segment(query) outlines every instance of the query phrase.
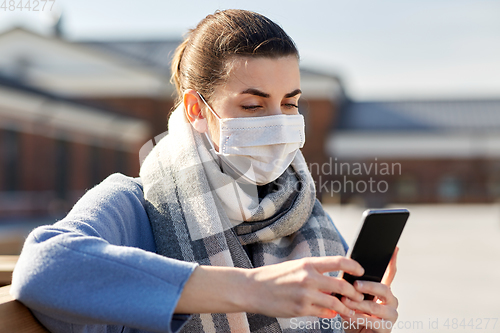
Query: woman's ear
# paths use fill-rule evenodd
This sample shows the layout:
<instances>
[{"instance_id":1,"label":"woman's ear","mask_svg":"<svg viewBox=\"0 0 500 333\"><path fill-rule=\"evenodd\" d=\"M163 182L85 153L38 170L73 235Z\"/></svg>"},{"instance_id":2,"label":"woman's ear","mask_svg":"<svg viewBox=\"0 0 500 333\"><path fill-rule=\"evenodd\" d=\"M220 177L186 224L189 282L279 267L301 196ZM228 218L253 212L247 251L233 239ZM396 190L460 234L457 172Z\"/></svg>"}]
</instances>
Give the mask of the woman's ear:
<instances>
[{"instance_id":1,"label":"woman's ear","mask_svg":"<svg viewBox=\"0 0 500 333\"><path fill-rule=\"evenodd\" d=\"M194 129L200 133L205 133L208 129L208 124L207 120L203 115L201 111L201 100L197 92L193 89L189 89L184 91L183 98L183 103L185 108L186 116L188 120L192 125Z\"/></svg>"}]
</instances>

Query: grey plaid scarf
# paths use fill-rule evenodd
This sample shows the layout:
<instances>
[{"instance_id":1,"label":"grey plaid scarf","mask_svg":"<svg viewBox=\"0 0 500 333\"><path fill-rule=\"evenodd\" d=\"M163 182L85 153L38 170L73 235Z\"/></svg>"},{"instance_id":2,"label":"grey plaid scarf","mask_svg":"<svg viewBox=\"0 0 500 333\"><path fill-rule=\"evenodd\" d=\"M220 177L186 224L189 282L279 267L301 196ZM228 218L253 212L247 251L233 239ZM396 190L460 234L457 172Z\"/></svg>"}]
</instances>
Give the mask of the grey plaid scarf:
<instances>
[{"instance_id":1,"label":"grey plaid scarf","mask_svg":"<svg viewBox=\"0 0 500 333\"><path fill-rule=\"evenodd\" d=\"M158 254L177 259L207 265L252 268L310 256L345 255L339 236L328 219L320 203L316 200L314 183L300 150L289 168L276 181L258 188L252 185L255 191L241 184L221 171L214 157L207 148L204 136L192 129L184 114L184 109L181 105L172 114L169 121L169 133L156 144L141 165L140 176L143 182L147 213L153 230ZM300 332L290 319L274 318L251 313L195 314L183 328L181 332ZM319 321L314 317L295 318L295 323ZM303 329L304 332L343 331L339 329ZM338 315L333 321L341 321ZM331 272L334 277L338 272Z\"/></svg>"}]
</instances>

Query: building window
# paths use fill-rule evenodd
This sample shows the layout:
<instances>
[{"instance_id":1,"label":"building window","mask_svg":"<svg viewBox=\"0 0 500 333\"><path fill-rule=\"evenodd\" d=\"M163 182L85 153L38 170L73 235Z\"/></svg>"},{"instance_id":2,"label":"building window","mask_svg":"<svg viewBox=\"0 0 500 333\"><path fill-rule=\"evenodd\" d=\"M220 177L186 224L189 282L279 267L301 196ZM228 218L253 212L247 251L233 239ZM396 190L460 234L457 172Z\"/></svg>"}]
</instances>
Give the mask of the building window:
<instances>
[{"instance_id":1,"label":"building window","mask_svg":"<svg viewBox=\"0 0 500 333\"><path fill-rule=\"evenodd\" d=\"M126 152L122 150L116 150L115 153L115 166L114 171L117 172L127 175L128 170L127 159L127 152Z\"/></svg>"},{"instance_id":2,"label":"building window","mask_svg":"<svg viewBox=\"0 0 500 333\"><path fill-rule=\"evenodd\" d=\"M416 178L412 176L405 176L400 178L397 182L397 192L399 201L406 201L404 200L412 201L416 200L418 197L418 186Z\"/></svg>"},{"instance_id":3,"label":"building window","mask_svg":"<svg viewBox=\"0 0 500 333\"><path fill-rule=\"evenodd\" d=\"M462 185L460 180L456 177L447 175L443 177L439 183L438 192L439 198L443 201L450 202L455 201L459 199L462 193Z\"/></svg>"},{"instance_id":4,"label":"building window","mask_svg":"<svg viewBox=\"0 0 500 333\"><path fill-rule=\"evenodd\" d=\"M488 191L490 196L494 197L493 198L498 200L500 197L500 176L495 175L495 176L489 179L487 185Z\"/></svg>"},{"instance_id":5,"label":"building window","mask_svg":"<svg viewBox=\"0 0 500 333\"><path fill-rule=\"evenodd\" d=\"M69 142L62 140L56 140L55 155L55 162L56 166L55 170L57 170L55 177L56 185L55 183L56 194L58 198L62 199L66 199L68 194L69 181L70 169L71 167L69 161Z\"/></svg>"},{"instance_id":6,"label":"building window","mask_svg":"<svg viewBox=\"0 0 500 333\"><path fill-rule=\"evenodd\" d=\"M97 184L101 181L100 173L101 169L101 163L100 159L101 155L100 148L96 146L91 146L90 149L90 169L89 167L90 175L90 179L91 183L90 186L93 186Z\"/></svg>"},{"instance_id":7,"label":"building window","mask_svg":"<svg viewBox=\"0 0 500 333\"><path fill-rule=\"evenodd\" d=\"M15 191L20 190L20 169L21 165L20 160L20 133L16 131L10 130L3 130L2 148L4 165L3 166L4 171L3 176L3 181L5 185L5 191Z\"/></svg>"}]
</instances>

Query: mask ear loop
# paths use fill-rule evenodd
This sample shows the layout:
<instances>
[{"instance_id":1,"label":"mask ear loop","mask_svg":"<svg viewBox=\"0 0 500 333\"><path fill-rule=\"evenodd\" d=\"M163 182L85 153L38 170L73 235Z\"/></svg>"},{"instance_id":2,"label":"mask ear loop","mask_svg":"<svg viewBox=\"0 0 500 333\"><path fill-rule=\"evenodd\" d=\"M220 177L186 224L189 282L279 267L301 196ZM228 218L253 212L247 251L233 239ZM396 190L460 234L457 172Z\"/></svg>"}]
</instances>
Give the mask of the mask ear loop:
<instances>
[{"instance_id":1,"label":"mask ear loop","mask_svg":"<svg viewBox=\"0 0 500 333\"><path fill-rule=\"evenodd\" d=\"M207 121L207 131L204 133L208 140L214 152L217 156L219 156L219 152L216 150L212 140L210 132L208 129L208 118ZM221 118L213 111L213 110L208 104L201 94L198 91L197 93L201 99L208 108L217 119L218 119L220 125Z\"/></svg>"},{"instance_id":2,"label":"mask ear loop","mask_svg":"<svg viewBox=\"0 0 500 333\"><path fill-rule=\"evenodd\" d=\"M204 103L210 110L218 119L218 120L222 120L221 119L209 105L203 97L198 91L197 93Z\"/></svg>"}]
</instances>

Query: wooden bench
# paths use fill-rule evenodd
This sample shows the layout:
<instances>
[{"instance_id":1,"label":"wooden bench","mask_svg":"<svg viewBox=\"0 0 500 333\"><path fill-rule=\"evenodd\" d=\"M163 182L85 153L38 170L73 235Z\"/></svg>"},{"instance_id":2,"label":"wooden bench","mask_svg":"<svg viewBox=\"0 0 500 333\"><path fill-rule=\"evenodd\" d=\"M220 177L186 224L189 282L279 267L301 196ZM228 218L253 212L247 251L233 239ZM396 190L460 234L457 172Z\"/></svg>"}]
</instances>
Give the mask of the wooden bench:
<instances>
[{"instance_id":1,"label":"wooden bench","mask_svg":"<svg viewBox=\"0 0 500 333\"><path fill-rule=\"evenodd\" d=\"M9 292L12 277L12 273L19 257L15 255L0 255L0 286L7 285L0 288L0 333L49 333L36 319L32 314L29 309L19 302L13 299Z\"/></svg>"},{"instance_id":2,"label":"wooden bench","mask_svg":"<svg viewBox=\"0 0 500 333\"><path fill-rule=\"evenodd\" d=\"M49 331L42 326L31 313L28 308L21 303L13 299L9 292L11 286L9 285L0 288L0 333L49 333Z\"/></svg>"},{"instance_id":3,"label":"wooden bench","mask_svg":"<svg viewBox=\"0 0 500 333\"><path fill-rule=\"evenodd\" d=\"M11 284L12 274L12 273L17 262L19 257L18 255L0 255L0 286Z\"/></svg>"}]
</instances>

